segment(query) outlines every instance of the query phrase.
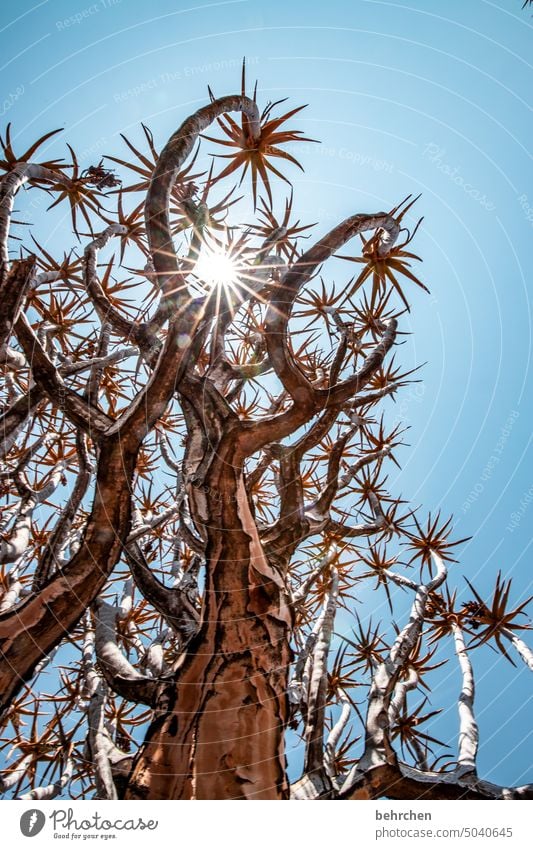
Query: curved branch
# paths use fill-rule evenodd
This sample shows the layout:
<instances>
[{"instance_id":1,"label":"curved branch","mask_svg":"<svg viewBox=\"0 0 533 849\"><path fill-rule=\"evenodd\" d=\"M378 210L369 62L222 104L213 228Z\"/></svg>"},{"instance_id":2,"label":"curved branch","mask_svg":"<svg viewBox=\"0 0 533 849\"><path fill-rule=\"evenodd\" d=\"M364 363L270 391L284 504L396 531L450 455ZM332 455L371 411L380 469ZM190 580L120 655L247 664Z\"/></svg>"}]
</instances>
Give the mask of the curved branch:
<instances>
[{"instance_id":1,"label":"curved branch","mask_svg":"<svg viewBox=\"0 0 533 849\"><path fill-rule=\"evenodd\" d=\"M141 439L164 413L189 364L199 355L216 303L216 292L212 291L207 297L195 300L188 295L185 278L180 269L174 247L169 217L170 195L180 168L192 149L200 133L221 114L233 111L240 111L247 115L255 132L259 134L259 116L256 103L247 97L235 95L221 98L200 109L186 120L170 139L161 153L151 179L145 206L146 227L155 273L155 280L161 290L170 320L166 339L151 377L128 411L121 416L109 433L117 433L126 428L134 429ZM163 301L158 310L160 324L164 318Z\"/></svg>"},{"instance_id":2,"label":"curved branch","mask_svg":"<svg viewBox=\"0 0 533 849\"><path fill-rule=\"evenodd\" d=\"M528 800L533 799L533 784L514 787L506 787L466 776L458 779L455 775L421 770L400 762L395 765L382 763L365 771L360 771L356 765L342 787L338 798L346 800L351 799L378 799L384 797L391 799L428 801L469 799L476 800L511 800L515 799Z\"/></svg>"},{"instance_id":3,"label":"curved branch","mask_svg":"<svg viewBox=\"0 0 533 849\"><path fill-rule=\"evenodd\" d=\"M324 603L324 611L321 625L314 648L312 658L312 671L307 702L307 717L304 735L306 746L304 772L308 774L321 771L324 765L324 731L327 689L327 663L337 603L339 582L337 569L331 566L331 584Z\"/></svg>"},{"instance_id":4,"label":"curved branch","mask_svg":"<svg viewBox=\"0 0 533 849\"><path fill-rule=\"evenodd\" d=\"M61 375L50 360L28 321L23 314L16 323L16 333L31 368L35 380L43 389L57 407L78 426L95 438L104 433L113 422L107 415L75 392L65 384Z\"/></svg>"},{"instance_id":5,"label":"curved branch","mask_svg":"<svg viewBox=\"0 0 533 849\"><path fill-rule=\"evenodd\" d=\"M139 340L139 324L125 317L111 304L98 279L97 270L97 261L98 251L104 247L112 237L126 235L129 229L124 225L114 224L109 226L87 245L84 250L84 271L83 280L87 292L101 321L111 325L116 333L128 339Z\"/></svg>"},{"instance_id":6,"label":"curved branch","mask_svg":"<svg viewBox=\"0 0 533 849\"><path fill-rule=\"evenodd\" d=\"M9 262L8 242L12 211L15 197L20 188L27 182L32 180L37 182L54 183L67 180L64 174L57 173L43 166L29 162L19 162L5 175L0 184L0 258L1 278L5 275Z\"/></svg>"},{"instance_id":7,"label":"curved branch","mask_svg":"<svg viewBox=\"0 0 533 849\"><path fill-rule=\"evenodd\" d=\"M73 761L69 756L57 780L47 785L37 787L20 797L21 800L30 801L34 800L39 801L50 800L55 798L60 795L67 786L72 777L73 769Z\"/></svg>"},{"instance_id":8,"label":"curved branch","mask_svg":"<svg viewBox=\"0 0 533 849\"><path fill-rule=\"evenodd\" d=\"M315 415L323 410L339 410L341 405L364 387L380 367L386 355L396 340L397 320L393 318L383 323L383 334L378 344L366 358L360 369L351 377L329 389L313 389L313 405L296 401L289 409L253 422L243 422L242 427L241 447L246 456L249 456L273 441L278 441L293 433ZM309 435L316 427L320 430L322 425L320 418L310 430ZM302 443L307 439L303 436ZM324 417L326 424L328 419Z\"/></svg>"},{"instance_id":9,"label":"curved branch","mask_svg":"<svg viewBox=\"0 0 533 849\"><path fill-rule=\"evenodd\" d=\"M45 393L41 388L33 385L26 394L19 396L11 405L0 417L0 432L2 436L0 444L0 458L4 458L12 448L29 418L45 406L47 402L45 399Z\"/></svg>"},{"instance_id":10,"label":"curved branch","mask_svg":"<svg viewBox=\"0 0 533 849\"><path fill-rule=\"evenodd\" d=\"M95 643L96 655L103 675L110 688L120 696L126 700L153 706L159 681L144 676L136 670L119 649L116 638L115 626L118 613L118 609L102 601L95 603Z\"/></svg>"},{"instance_id":11,"label":"curved branch","mask_svg":"<svg viewBox=\"0 0 533 849\"><path fill-rule=\"evenodd\" d=\"M0 302L2 306L0 313L0 356L3 360L7 353L5 347L12 333L27 292L35 272L36 264L34 255L14 263L9 271L0 282Z\"/></svg>"},{"instance_id":12,"label":"curved branch","mask_svg":"<svg viewBox=\"0 0 533 849\"><path fill-rule=\"evenodd\" d=\"M4 714L26 680L31 677L40 660L50 654L81 617L100 592L121 555L130 526L131 508L130 488L139 447L134 441L104 439L100 449L94 500L81 543L79 548L63 569L48 580L39 593L30 595L7 613L0 615L0 717Z\"/></svg>"},{"instance_id":13,"label":"curved branch","mask_svg":"<svg viewBox=\"0 0 533 849\"><path fill-rule=\"evenodd\" d=\"M287 334L289 320L293 304L301 287L307 283L317 268L347 242L360 233L370 230L379 230L378 254L385 256L394 244L400 231L400 226L392 216L386 213L360 214L352 216L341 223L301 256L282 277L269 304L265 320L265 338L270 362L285 389L298 404L310 409L313 408L316 390L300 369L289 349Z\"/></svg>"},{"instance_id":14,"label":"curved branch","mask_svg":"<svg viewBox=\"0 0 533 849\"><path fill-rule=\"evenodd\" d=\"M379 764L396 764L396 755L392 748L389 736L389 718L391 698L399 675L419 637L423 626L428 596L444 582L447 572L445 563L436 552L432 550L432 558L437 569L436 576L427 584L421 584L416 587L415 598L412 605L408 622L399 633L394 642L387 657L377 665L374 671L369 697L365 729L365 749L358 767L362 772Z\"/></svg>"},{"instance_id":15,"label":"curved branch","mask_svg":"<svg viewBox=\"0 0 533 849\"><path fill-rule=\"evenodd\" d=\"M506 637L512 644L528 668L533 671L533 652L526 643L522 640L509 628L504 628L502 631L502 635Z\"/></svg>"},{"instance_id":16,"label":"curved branch","mask_svg":"<svg viewBox=\"0 0 533 849\"><path fill-rule=\"evenodd\" d=\"M179 170L192 150L199 136L216 118L225 113L237 111L245 114L249 119L252 133L258 138L260 132L258 107L254 101L243 95L232 95L214 100L187 118L169 140L163 149L153 173L146 199L145 212L146 229L155 270L155 278L164 295L170 296L174 304L183 305L183 298L177 295L185 289L185 282L180 270L174 247L169 217L169 208L170 198Z\"/></svg>"},{"instance_id":17,"label":"curved branch","mask_svg":"<svg viewBox=\"0 0 533 849\"><path fill-rule=\"evenodd\" d=\"M341 689L337 694L337 698L341 705L341 711L337 721L329 733L326 743L324 755L324 768L329 778L333 780L335 777L335 754L337 745L346 726L350 718L351 712L351 701Z\"/></svg>"},{"instance_id":18,"label":"curved branch","mask_svg":"<svg viewBox=\"0 0 533 849\"><path fill-rule=\"evenodd\" d=\"M456 623L452 623L452 628L456 654L460 665L462 676L462 685L458 703L458 708L460 724L459 739L458 765L457 774L476 772L476 759L478 747L479 734L478 727L474 712L475 684L473 672L461 627Z\"/></svg>"},{"instance_id":19,"label":"curved branch","mask_svg":"<svg viewBox=\"0 0 533 849\"><path fill-rule=\"evenodd\" d=\"M343 403L348 400L354 395L358 394L381 365L386 355L395 343L397 327L397 321L394 317L383 323L384 331L379 343L366 358L361 368L350 377L338 384L327 389L316 389L317 396L324 406L328 407Z\"/></svg>"},{"instance_id":20,"label":"curved branch","mask_svg":"<svg viewBox=\"0 0 533 849\"><path fill-rule=\"evenodd\" d=\"M33 583L34 590L40 589L51 573L56 562L57 565L57 555L69 534L73 520L81 504L89 486L93 471L93 467L88 454L86 439L83 434L78 434L76 442L79 467L79 471L71 494L65 507L61 512L59 519L43 550L41 557L36 567Z\"/></svg>"},{"instance_id":21,"label":"curved branch","mask_svg":"<svg viewBox=\"0 0 533 849\"><path fill-rule=\"evenodd\" d=\"M125 553L133 577L137 586L142 594L156 609L175 632L179 634L184 641L196 632L199 621L199 614L190 602L185 593L181 593L178 589L172 589L165 586L154 574L147 563L140 546L135 542L128 542Z\"/></svg>"}]
</instances>

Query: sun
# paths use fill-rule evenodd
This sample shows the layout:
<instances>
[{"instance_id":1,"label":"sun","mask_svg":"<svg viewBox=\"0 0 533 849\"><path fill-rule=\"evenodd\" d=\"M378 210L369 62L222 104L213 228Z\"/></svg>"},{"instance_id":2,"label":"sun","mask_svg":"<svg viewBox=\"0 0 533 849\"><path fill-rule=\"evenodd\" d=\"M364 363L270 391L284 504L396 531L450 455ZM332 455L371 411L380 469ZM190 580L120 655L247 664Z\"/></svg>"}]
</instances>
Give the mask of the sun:
<instances>
[{"instance_id":1,"label":"sun","mask_svg":"<svg viewBox=\"0 0 533 849\"><path fill-rule=\"evenodd\" d=\"M194 270L194 275L208 288L218 287L233 288L238 282L238 270L234 259L227 253L222 250L208 248L203 250L199 257Z\"/></svg>"}]
</instances>

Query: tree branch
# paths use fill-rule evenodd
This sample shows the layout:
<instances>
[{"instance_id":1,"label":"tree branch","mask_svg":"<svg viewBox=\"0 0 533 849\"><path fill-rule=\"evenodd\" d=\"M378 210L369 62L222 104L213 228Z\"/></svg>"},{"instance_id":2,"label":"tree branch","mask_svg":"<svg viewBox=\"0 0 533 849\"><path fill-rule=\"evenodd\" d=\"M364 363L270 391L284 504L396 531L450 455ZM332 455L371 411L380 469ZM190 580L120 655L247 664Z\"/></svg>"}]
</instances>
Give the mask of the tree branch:
<instances>
[{"instance_id":1,"label":"tree branch","mask_svg":"<svg viewBox=\"0 0 533 849\"><path fill-rule=\"evenodd\" d=\"M145 677L135 669L119 649L116 638L115 626L118 613L118 609L101 600L94 604L96 625L95 630L95 641L96 655L103 675L110 688L120 696L126 700L153 706L158 684L156 679Z\"/></svg>"},{"instance_id":2,"label":"tree branch","mask_svg":"<svg viewBox=\"0 0 533 849\"><path fill-rule=\"evenodd\" d=\"M136 542L132 541L127 544L125 551L128 563L135 582L143 596L149 601L162 616L168 624L181 638L184 643L196 632L199 622L199 613L193 606L185 594L178 589L166 587L154 574L147 563L140 547Z\"/></svg>"}]
</instances>

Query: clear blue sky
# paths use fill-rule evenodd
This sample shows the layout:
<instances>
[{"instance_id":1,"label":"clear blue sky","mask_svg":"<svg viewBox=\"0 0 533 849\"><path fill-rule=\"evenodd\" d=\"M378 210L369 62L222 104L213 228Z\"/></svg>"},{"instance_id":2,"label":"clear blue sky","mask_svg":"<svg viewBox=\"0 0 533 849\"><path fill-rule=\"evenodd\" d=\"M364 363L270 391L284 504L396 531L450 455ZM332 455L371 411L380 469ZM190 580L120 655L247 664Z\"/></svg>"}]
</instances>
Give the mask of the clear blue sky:
<instances>
[{"instance_id":1,"label":"clear blue sky","mask_svg":"<svg viewBox=\"0 0 533 849\"><path fill-rule=\"evenodd\" d=\"M381 2L377 0L284 1L234 0L216 3L168 0L43 0L3 0L0 25L3 104L0 110L1 124L12 120L17 147L58 126L66 127L65 138L85 154L85 165L94 164L104 152L122 155L118 132L136 133L141 119L150 126L160 146L188 112L205 102L208 83L218 95L238 89L240 60L247 55L251 77L259 78L260 101L289 96L292 104L309 103L297 125L322 143L298 151L306 173L293 174L298 213L306 220L319 220L321 232L351 213L389 208L411 192L424 192L418 206L425 219L414 245L424 259L423 274L432 296L412 292L412 312L404 327L412 332L401 354L407 367L425 362L422 385L405 392L395 411L411 428L401 472L392 471L391 489L430 509L455 514L458 535L474 537L463 549L457 584L465 573L481 591L492 584L498 568L513 578L516 603L532 592L533 556L531 537L533 482L531 439L531 248L533 233L533 194L531 140L533 17L515 0ZM533 777L530 676L488 651L476 652L482 746L480 768L486 778L521 782ZM443 675L441 687L457 690L458 678L451 670ZM455 717L443 718L444 734L454 735Z\"/></svg>"}]
</instances>

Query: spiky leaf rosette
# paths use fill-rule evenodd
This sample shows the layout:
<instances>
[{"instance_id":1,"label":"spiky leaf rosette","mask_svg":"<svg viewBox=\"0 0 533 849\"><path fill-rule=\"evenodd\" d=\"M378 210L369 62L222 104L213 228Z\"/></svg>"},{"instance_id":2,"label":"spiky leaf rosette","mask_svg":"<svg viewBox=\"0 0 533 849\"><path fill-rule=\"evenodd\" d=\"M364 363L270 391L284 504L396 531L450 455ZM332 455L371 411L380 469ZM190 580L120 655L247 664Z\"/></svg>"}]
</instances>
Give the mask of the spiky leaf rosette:
<instances>
[{"instance_id":1,"label":"spiky leaf rosette","mask_svg":"<svg viewBox=\"0 0 533 849\"><path fill-rule=\"evenodd\" d=\"M519 631L531 630L533 626L529 622L517 621L517 617L525 616L525 610L533 598L531 595L514 608L509 609L509 597L512 583L512 579L505 581L502 577L501 572L498 572L492 598L487 605L482 597L476 590L468 579L465 579L475 599L462 605L461 613L465 620L476 632L472 645L477 646L488 643L493 638L501 653L514 665L503 642L503 635Z\"/></svg>"},{"instance_id":2,"label":"spiky leaf rosette","mask_svg":"<svg viewBox=\"0 0 533 849\"><path fill-rule=\"evenodd\" d=\"M219 139L204 134L204 138L214 143L235 150L227 154L218 154L217 157L231 160L215 177L218 182L241 170L241 183L249 170L251 175L254 210L257 205L258 183L262 183L267 195L270 207L273 201L269 172L289 184L289 181L271 161L280 159L291 163L303 170L297 159L281 146L294 142L315 142L316 140L304 137L302 131L282 129L283 125L306 106L299 106L275 118L272 114L275 108L287 99L282 99L267 105L261 114L259 134L254 133L254 129L249 117L243 113L240 124L229 115L221 116L217 121L226 138ZM245 65L243 62L241 94L246 97ZM256 103L257 93L257 83L252 98Z\"/></svg>"},{"instance_id":3,"label":"spiky leaf rosette","mask_svg":"<svg viewBox=\"0 0 533 849\"><path fill-rule=\"evenodd\" d=\"M113 154L81 171L73 149L71 167L48 155L49 177L31 189L69 205L74 228L89 231L100 216L103 231L60 246L48 238L52 213L34 226L31 256L11 261L1 308L12 316L1 349L0 586L1 791L16 798L113 798L117 795L194 795L178 785L192 770L197 796L275 793L286 795L296 762L287 773L283 752L302 742L305 766L293 796L353 797L473 793L474 781L461 785L446 746L451 702L426 707L412 690L433 699L446 645L461 627L476 646L500 638L524 653L512 636L525 631L524 604L507 611L508 584L499 577L494 601L475 597L457 610L455 592L444 579L460 542L451 539L451 522L414 510L393 483L406 453L405 429L393 404L418 376L401 362L402 321L409 291L397 288L411 256L395 243L411 199L384 214L352 216L311 244L312 226L298 209L298 195L276 181L276 159L294 164L286 145L303 137L285 125L298 109L274 118L275 103L260 113L256 95L246 100L244 74L241 94L210 102L184 121L160 152L148 128L142 126L143 146L125 140L130 157ZM376 263L373 293L351 280L331 278L348 267L334 259L357 231L365 234L362 264ZM219 175L198 173L200 157L218 150L205 130L218 117L231 160ZM4 168L18 167L9 130L4 146ZM199 767L196 758L222 743L218 759ZM192 750L183 734L183 714L194 727ZM53 133L24 153L39 156L43 140L56 143ZM474 787L484 797L497 793L486 783ZM235 185L245 174L252 175L252 189ZM188 757L181 766L172 761L185 749ZM193 694L205 686L196 711Z\"/></svg>"},{"instance_id":4,"label":"spiky leaf rosette","mask_svg":"<svg viewBox=\"0 0 533 849\"><path fill-rule=\"evenodd\" d=\"M363 244L362 257L339 255L342 259L365 265L348 292L350 296L356 293L368 278L372 280L371 305L375 304L386 292L389 285L397 292L409 312L410 307L402 285L399 280L404 277L429 293L427 286L412 273L410 260L421 261L420 257L404 249L412 240L423 219L419 220L412 232L407 230L407 238L401 243L392 247L384 257L379 251L380 239L380 233L376 234L366 241L361 237ZM410 195L398 206L392 209L389 214L394 217L399 224L418 198L411 199Z\"/></svg>"}]
</instances>

